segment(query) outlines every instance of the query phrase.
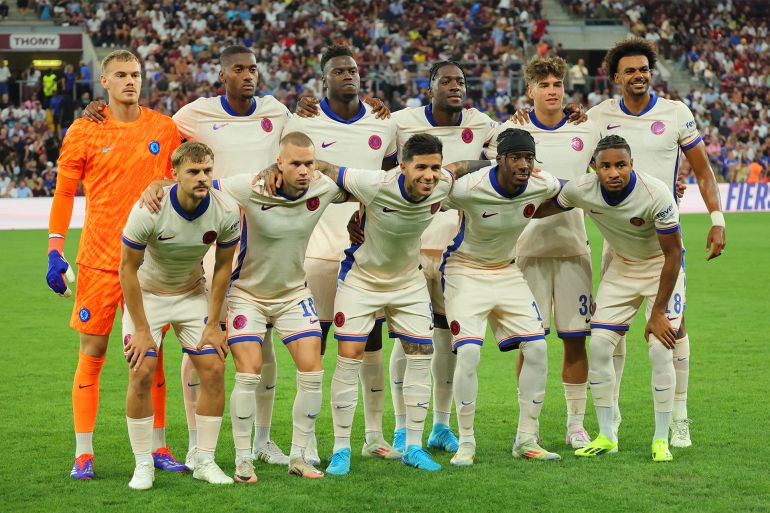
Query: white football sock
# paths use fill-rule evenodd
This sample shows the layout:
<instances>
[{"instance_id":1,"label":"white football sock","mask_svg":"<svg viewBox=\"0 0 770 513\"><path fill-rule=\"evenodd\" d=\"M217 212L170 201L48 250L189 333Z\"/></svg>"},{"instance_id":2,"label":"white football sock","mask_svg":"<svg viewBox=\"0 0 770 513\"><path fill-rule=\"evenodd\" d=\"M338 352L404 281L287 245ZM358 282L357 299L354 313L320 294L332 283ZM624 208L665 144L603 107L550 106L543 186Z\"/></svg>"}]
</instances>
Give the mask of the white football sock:
<instances>
[{"instance_id":1,"label":"white football sock","mask_svg":"<svg viewBox=\"0 0 770 513\"><path fill-rule=\"evenodd\" d=\"M272 337L272 329L269 329L266 334L262 346L262 355L263 361L261 375L261 380L256 389L256 409L254 425L255 425L255 436L253 442L253 452L255 453L270 440L270 433L275 395L275 389L277 381L277 368Z\"/></svg>"},{"instance_id":2,"label":"white football sock","mask_svg":"<svg viewBox=\"0 0 770 513\"><path fill-rule=\"evenodd\" d=\"M613 405L615 417L620 417L619 400L620 391L626 356L626 336L622 335L615 347L613 355L613 364L615 375L613 393L614 405Z\"/></svg>"},{"instance_id":3,"label":"white football sock","mask_svg":"<svg viewBox=\"0 0 770 513\"><path fill-rule=\"evenodd\" d=\"M518 382L518 396L520 411L517 432L525 433L534 435L538 433L538 421L542 408L545 394L547 375L547 346L544 340L521 342L520 349L523 355L523 363Z\"/></svg>"},{"instance_id":4,"label":"white football sock","mask_svg":"<svg viewBox=\"0 0 770 513\"><path fill-rule=\"evenodd\" d=\"M452 336L450 330L446 329L434 328L433 337L433 343L434 351L431 364L431 369L433 380L433 425L442 424L448 426L452 408L454 372L455 374L456 357L452 350Z\"/></svg>"},{"instance_id":5,"label":"white football sock","mask_svg":"<svg viewBox=\"0 0 770 513\"><path fill-rule=\"evenodd\" d=\"M407 360L404 381L404 399L407 411L406 432L406 449L413 445L422 446L422 438L425 422L430 401L431 384L430 367L431 355L406 355Z\"/></svg>"},{"instance_id":6,"label":"white football sock","mask_svg":"<svg viewBox=\"0 0 770 513\"><path fill-rule=\"evenodd\" d=\"M600 433L612 442L618 442L617 437L614 432L613 425L613 411L612 407L595 406Z\"/></svg>"},{"instance_id":7,"label":"white football sock","mask_svg":"<svg viewBox=\"0 0 770 513\"><path fill-rule=\"evenodd\" d=\"M154 415L146 418L137 419L126 417L129 437L132 449L137 465L141 463L153 463L152 454L153 424L154 420Z\"/></svg>"},{"instance_id":8,"label":"white football sock","mask_svg":"<svg viewBox=\"0 0 770 513\"><path fill-rule=\"evenodd\" d=\"M673 420L684 420L688 418L687 411L687 397L689 376L690 348L689 335L686 335L677 341L673 353L673 360L676 378L675 397L673 415Z\"/></svg>"},{"instance_id":9,"label":"white football sock","mask_svg":"<svg viewBox=\"0 0 770 513\"><path fill-rule=\"evenodd\" d=\"M333 375L331 389L331 405L335 439L333 452L346 448L350 448L350 440L353 420L358 400L358 376L362 361L343 357L338 355L336 367Z\"/></svg>"},{"instance_id":10,"label":"white football sock","mask_svg":"<svg viewBox=\"0 0 770 513\"><path fill-rule=\"evenodd\" d=\"M668 442L669 438L669 428L671 423L672 417L672 412L659 412L655 411L655 430L653 440L663 439Z\"/></svg>"},{"instance_id":11,"label":"white football sock","mask_svg":"<svg viewBox=\"0 0 770 513\"><path fill-rule=\"evenodd\" d=\"M296 446L304 451L315 430L316 420L321 411L323 371L309 372L301 372L297 371L297 390L292 412L293 425L292 440L292 447Z\"/></svg>"},{"instance_id":12,"label":"white football sock","mask_svg":"<svg viewBox=\"0 0 770 513\"><path fill-rule=\"evenodd\" d=\"M672 351L665 347L655 335L649 334L649 358L652 365L652 377L651 384L654 403L654 411L671 413L673 409L676 378L672 356Z\"/></svg>"},{"instance_id":13,"label":"white football sock","mask_svg":"<svg viewBox=\"0 0 770 513\"><path fill-rule=\"evenodd\" d=\"M196 423L198 430L197 462L201 462L214 459L219 434L222 421L222 417L204 416L196 414Z\"/></svg>"},{"instance_id":14,"label":"white football sock","mask_svg":"<svg viewBox=\"0 0 770 513\"><path fill-rule=\"evenodd\" d=\"M565 397L567 410L567 428L571 430L584 427L583 426L587 396L587 382L582 384L563 383Z\"/></svg>"},{"instance_id":15,"label":"white football sock","mask_svg":"<svg viewBox=\"0 0 770 513\"><path fill-rule=\"evenodd\" d=\"M480 360L481 345L473 344L466 344L458 347L457 360L453 385L460 440L473 438L474 432L474 421L478 391L478 378L477 371Z\"/></svg>"},{"instance_id":16,"label":"white football sock","mask_svg":"<svg viewBox=\"0 0 770 513\"><path fill-rule=\"evenodd\" d=\"M190 357L187 353L183 353L182 359L181 370L182 390L188 429L188 451L194 448L197 442L197 430L195 422L195 414L197 401L200 388L200 379L198 374Z\"/></svg>"},{"instance_id":17,"label":"white football sock","mask_svg":"<svg viewBox=\"0 0 770 513\"><path fill-rule=\"evenodd\" d=\"M384 407L384 388L385 384L383 359L382 350L365 352L359 372L363 393L365 428L365 433L376 432L382 433L382 418Z\"/></svg>"},{"instance_id":18,"label":"white football sock","mask_svg":"<svg viewBox=\"0 0 770 513\"><path fill-rule=\"evenodd\" d=\"M617 441L612 425L613 411L613 388L615 384L615 371L613 354L616 346L621 339L621 335L611 330L599 329L593 329L591 333L589 367L589 381L593 400L599 422L600 433L612 441ZM609 420L606 419L609 414Z\"/></svg>"},{"instance_id":19,"label":"white football sock","mask_svg":"<svg viewBox=\"0 0 770 513\"><path fill-rule=\"evenodd\" d=\"M395 429L406 428L406 407L404 401L403 388L403 384L406 366L406 357L402 346L397 340L392 349L389 365L390 382L391 392L395 418Z\"/></svg>"},{"instance_id":20,"label":"white football sock","mask_svg":"<svg viewBox=\"0 0 770 513\"><path fill-rule=\"evenodd\" d=\"M252 426L254 421L256 406L255 392L261 378L256 374L235 372L235 381L230 400L230 411L233 439L237 457L248 457L251 453L252 448L251 441Z\"/></svg>"},{"instance_id":21,"label":"white football sock","mask_svg":"<svg viewBox=\"0 0 770 513\"><path fill-rule=\"evenodd\" d=\"M93 432L87 432L79 433L75 432L76 440L76 446L75 457L79 457L83 454L94 454L93 443Z\"/></svg>"}]
</instances>

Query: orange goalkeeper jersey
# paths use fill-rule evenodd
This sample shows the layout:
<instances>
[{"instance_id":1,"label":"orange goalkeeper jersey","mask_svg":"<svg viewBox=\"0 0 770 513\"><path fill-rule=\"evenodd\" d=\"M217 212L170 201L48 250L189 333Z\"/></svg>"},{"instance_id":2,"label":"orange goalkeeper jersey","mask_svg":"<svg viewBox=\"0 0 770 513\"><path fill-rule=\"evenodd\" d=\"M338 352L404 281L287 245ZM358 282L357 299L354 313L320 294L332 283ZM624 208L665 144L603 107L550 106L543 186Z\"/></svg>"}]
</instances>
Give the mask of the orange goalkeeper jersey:
<instances>
[{"instance_id":1,"label":"orange goalkeeper jersey","mask_svg":"<svg viewBox=\"0 0 770 513\"><path fill-rule=\"evenodd\" d=\"M64 138L58 164L58 173L70 183L82 180L86 198L86 215L77 258L77 264L99 269L117 271L120 263L122 230L133 206L151 182L170 176L171 154L180 144L180 135L172 118L142 107L138 121L127 123L115 121L105 109L107 119L102 125L83 119L76 120L68 130ZM50 232L65 235L71 214L71 203L67 212L66 203L55 197L50 220Z\"/></svg>"}]
</instances>

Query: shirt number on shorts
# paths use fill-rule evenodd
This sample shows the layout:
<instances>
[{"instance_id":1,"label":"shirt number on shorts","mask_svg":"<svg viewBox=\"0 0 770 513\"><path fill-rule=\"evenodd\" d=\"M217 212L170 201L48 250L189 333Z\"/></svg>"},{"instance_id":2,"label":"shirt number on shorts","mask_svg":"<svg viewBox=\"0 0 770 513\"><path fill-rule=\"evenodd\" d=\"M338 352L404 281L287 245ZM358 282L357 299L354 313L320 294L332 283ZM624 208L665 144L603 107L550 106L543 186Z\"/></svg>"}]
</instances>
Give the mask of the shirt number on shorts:
<instances>
[{"instance_id":1,"label":"shirt number on shorts","mask_svg":"<svg viewBox=\"0 0 770 513\"><path fill-rule=\"evenodd\" d=\"M673 296L673 303L674 313L679 315L682 311L682 298L680 293L675 293ZM671 313L670 309L666 309L666 314Z\"/></svg>"},{"instance_id":2,"label":"shirt number on shorts","mask_svg":"<svg viewBox=\"0 0 770 513\"><path fill-rule=\"evenodd\" d=\"M532 305L537 315L537 319L538 321L542 321L543 320L539 311L539 310L535 300L534 302L533 300Z\"/></svg>"},{"instance_id":3,"label":"shirt number on shorts","mask_svg":"<svg viewBox=\"0 0 770 513\"><path fill-rule=\"evenodd\" d=\"M303 300L298 303L303 310L303 317L309 317L313 316L317 317L317 314L312 297L305 300Z\"/></svg>"},{"instance_id":4,"label":"shirt number on shorts","mask_svg":"<svg viewBox=\"0 0 770 513\"><path fill-rule=\"evenodd\" d=\"M584 316L588 315L591 306L593 302L592 295L581 295L579 298L580 307L579 308L579 314Z\"/></svg>"}]
</instances>

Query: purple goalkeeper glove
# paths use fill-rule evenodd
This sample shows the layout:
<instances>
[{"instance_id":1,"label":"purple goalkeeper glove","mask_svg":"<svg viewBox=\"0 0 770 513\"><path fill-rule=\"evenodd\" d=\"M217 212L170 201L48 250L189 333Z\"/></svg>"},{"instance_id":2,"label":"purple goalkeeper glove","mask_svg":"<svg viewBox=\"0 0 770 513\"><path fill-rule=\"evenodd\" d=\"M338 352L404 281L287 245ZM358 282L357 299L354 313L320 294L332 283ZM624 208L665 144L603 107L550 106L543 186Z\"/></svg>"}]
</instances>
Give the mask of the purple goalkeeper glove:
<instances>
[{"instance_id":1,"label":"purple goalkeeper glove","mask_svg":"<svg viewBox=\"0 0 770 513\"><path fill-rule=\"evenodd\" d=\"M74 281L74 275L68 263L58 250L53 250L48 253L48 270L46 276L48 286L56 293L64 297L69 297L71 292L65 280L65 274L68 281Z\"/></svg>"}]
</instances>

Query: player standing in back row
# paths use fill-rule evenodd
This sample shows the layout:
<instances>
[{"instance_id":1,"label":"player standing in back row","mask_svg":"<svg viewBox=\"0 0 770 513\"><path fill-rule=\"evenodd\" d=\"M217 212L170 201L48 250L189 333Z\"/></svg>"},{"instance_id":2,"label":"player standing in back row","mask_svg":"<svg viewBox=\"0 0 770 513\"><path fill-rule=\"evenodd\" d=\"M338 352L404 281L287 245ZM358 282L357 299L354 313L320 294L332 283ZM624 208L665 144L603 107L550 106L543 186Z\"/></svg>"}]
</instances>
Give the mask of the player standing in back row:
<instances>
[{"instance_id":1,"label":"player standing in back row","mask_svg":"<svg viewBox=\"0 0 770 513\"><path fill-rule=\"evenodd\" d=\"M711 215L712 225L707 237L708 260L720 256L725 246L725 226L717 185L708 157L691 112L684 103L660 98L650 92L652 75L658 56L655 47L647 41L635 37L617 43L605 56L605 67L609 76L622 88L622 100L608 99L591 109L587 115L602 135L618 135L626 139L632 150L637 168L663 181L675 198L680 154L680 149L693 169L701 195ZM687 412L687 393L689 373L690 341L683 320L677 336L677 342L673 352L673 360L676 371L676 395L673 412L671 445L675 447L687 447L691 445ZM617 431L621 420L618 399L625 357L625 336L617 345L613 360L617 379L614 392L614 422ZM610 264L605 257L604 267Z\"/></svg>"},{"instance_id":2,"label":"player standing in back row","mask_svg":"<svg viewBox=\"0 0 770 513\"><path fill-rule=\"evenodd\" d=\"M169 175L172 151L181 143L178 131L172 119L138 105L142 72L138 58L126 50L111 52L102 62L101 82L109 97L105 123L97 124L84 120L75 120L64 139L59 160L56 192L50 214L47 283L53 291L63 295L68 291L63 275L70 266L63 257L64 241L71 217L75 191L82 179L87 201L86 219L78 253L79 274L70 326L80 333L80 350L72 391L77 453L70 477L90 480L93 476L93 434L99 402L99 379L106 355L108 340L116 311L122 301L118 270L120 259L120 232L134 203L151 182ZM153 385L155 417L154 459L156 467L176 471L187 469L173 458L165 446L165 380L160 355Z\"/></svg>"}]
</instances>

